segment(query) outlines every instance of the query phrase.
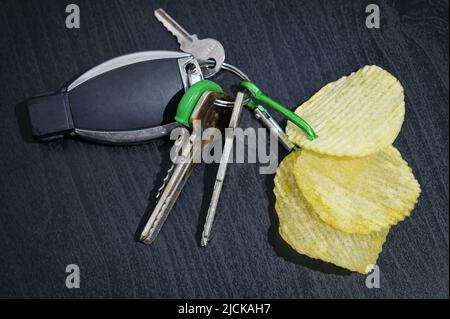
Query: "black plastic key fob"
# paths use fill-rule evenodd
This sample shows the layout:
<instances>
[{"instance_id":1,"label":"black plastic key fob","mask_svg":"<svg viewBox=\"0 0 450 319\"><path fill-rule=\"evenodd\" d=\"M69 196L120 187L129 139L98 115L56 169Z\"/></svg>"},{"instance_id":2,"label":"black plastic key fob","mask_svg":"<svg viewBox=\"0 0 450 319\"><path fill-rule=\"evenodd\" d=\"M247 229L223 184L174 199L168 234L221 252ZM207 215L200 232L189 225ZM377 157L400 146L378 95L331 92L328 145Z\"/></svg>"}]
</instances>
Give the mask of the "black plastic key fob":
<instances>
[{"instance_id":1,"label":"black plastic key fob","mask_svg":"<svg viewBox=\"0 0 450 319\"><path fill-rule=\"evenodd\" d=\"M198 62L189 54L180 52L164 51L145 51L131 54L112 59L89 70L59 92L30 99L27 103L33 137L43 140L51 140L69 135L74 135L96 142L112 144L133 144L142 143L168 134L174 127L178 126L174 119L178 103L187 88L192 84L203 78Z\"/></svg>"}]
</instances>

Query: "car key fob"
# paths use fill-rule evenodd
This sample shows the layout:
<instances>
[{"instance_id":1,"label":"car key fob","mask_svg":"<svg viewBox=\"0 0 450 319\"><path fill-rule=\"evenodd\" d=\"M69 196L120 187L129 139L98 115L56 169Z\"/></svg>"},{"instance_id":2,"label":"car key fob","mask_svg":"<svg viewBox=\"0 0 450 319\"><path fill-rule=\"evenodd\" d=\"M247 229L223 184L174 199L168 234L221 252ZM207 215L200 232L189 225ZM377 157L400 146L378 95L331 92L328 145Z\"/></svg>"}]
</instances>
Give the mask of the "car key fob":
<instances>
[{"instance_id":1,"label":"car key fob","mask_svg":"<svg viewBox=\"0 0 450 319\"><path fill-rule=\"evenodd\" d=\"M76 136L96 142L111 144L136 144L167 135L174 128L178 126L174 119L178 103L188 87L203 78L198 62L192 55L180 52L164 51L145 51L121 56L100 64L85 73L57 93L32 98L27 103L32 133L35 138L45 141L63 137L67 135Z\"/></svg>"}]
</instances>

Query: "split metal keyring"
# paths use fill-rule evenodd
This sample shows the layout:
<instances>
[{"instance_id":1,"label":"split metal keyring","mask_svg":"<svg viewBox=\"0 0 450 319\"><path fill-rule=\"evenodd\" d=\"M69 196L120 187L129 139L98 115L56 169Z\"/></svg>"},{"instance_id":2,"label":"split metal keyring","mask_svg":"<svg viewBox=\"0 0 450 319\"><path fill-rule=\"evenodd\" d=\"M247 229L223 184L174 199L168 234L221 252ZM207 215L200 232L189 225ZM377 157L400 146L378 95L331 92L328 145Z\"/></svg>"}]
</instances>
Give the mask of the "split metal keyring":
<instances>
[{"instance_id":1,"label":"split metal keyring","mask_svg":"<svg viewBox=\"0 0 450 319\"><path fill-rule=\"evenodd\" d=\"M249 77L242 71L236 67L230 64L225 63L224 62L220 68L231 73L238 77L241 81L250 81ZM229 101L221 99L216 99L218 100L215 100L214 104L221 107L233 107L234 103L234 101ZM202 63L200 67L207 67L214 66L216 62L211 61L211 62ZM246 105L250 102L250 98L246 98L243 102L244 107Z\"/></svg>"}]
</instances>

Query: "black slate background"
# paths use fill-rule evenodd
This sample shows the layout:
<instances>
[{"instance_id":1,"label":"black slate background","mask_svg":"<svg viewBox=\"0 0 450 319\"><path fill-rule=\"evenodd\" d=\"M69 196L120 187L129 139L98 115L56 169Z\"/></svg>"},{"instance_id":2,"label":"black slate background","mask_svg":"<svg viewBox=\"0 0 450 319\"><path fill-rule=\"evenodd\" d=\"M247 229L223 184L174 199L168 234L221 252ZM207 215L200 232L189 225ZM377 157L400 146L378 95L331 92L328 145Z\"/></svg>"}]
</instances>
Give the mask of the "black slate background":
<instances>
[{"instance_id":1,"label":"black slate background","mask_svg":"<svg viewBox=\"0 0 450 319\"><path fill-rule=\"evenodd\" d=\"M44 1L7 1L0 4L0 297L74 297L231 298L250 297L273 298L424 298L449 296L448 165L449 66L448 1L191 1L108 0ZM177 41L153 18L153 10L162 6L192 33L221 40L226 49L227 61L240 67L271 96L292 107L298 105L325 84L368 64L378 64L398 77L404 85L406 96L406 120L396 144L412 167L423 188L422 196L411 218L393 228L378 262L381 270L381 289L365 288L365 277L296 254L277 236L277 221L272 193L273 175L260 175L256 164L230 165L210 245L205 249L198 247L198 238L209 199L208 194L214 173L213 167L198 166L156 241L150 248L135 241L136 231L144 216L154 206L152 197L167 167L170 144L162 140L140 146L126 147L101 146L70 139L44 144L32 143L19 125L23 121L22 102L33 94L55 89L95 65L116 56L142 50L178 50ZM73 1L81 7L81 30L65 29L65 6ZM382 23L380 30L365 28L365 6L371 2L380 4ZM73 262L81 267L81 290L65 288L65 266ZM248 112L243 116L242 127L260 125Z\"/></svg>"}]
</instances>

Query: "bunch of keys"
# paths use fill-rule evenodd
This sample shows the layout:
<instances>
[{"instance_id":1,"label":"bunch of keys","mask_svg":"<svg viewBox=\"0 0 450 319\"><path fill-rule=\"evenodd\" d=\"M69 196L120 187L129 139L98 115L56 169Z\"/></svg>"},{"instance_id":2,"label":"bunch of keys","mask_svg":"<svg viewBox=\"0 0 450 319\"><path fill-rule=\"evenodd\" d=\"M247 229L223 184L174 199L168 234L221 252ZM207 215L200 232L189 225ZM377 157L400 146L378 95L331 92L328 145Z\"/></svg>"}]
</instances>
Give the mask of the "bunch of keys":
<instances>
[{"instance_id":1,"label":"bunch of keys","mask_svg":"<svg viewBox=\"0 0 450 319\"><path fill-rule=\"evenodd\" d=\"M301 126L311 139L315 138L314 132L310 126L295 114L263 94L252 82L243 81L240 86L254 96L250 99L244 92L238 92L231 108L218 106L216 101L225 98L222 88L212 81L202 80L191 86L181 100L177 110L176 120L182 125L190 128L196 119L203 123L202 130L213 126L224 132L224 120L228 119L229 111L231 112L228 128L233 130L238 126L244 104L251 106L257 102L263 100L269 105L280 109L290 118ZM184 161L175 164L171 167L157 196L159 200L139 239L148 245L154 241L190 175L195 164L195 159L199 157L203 148L210 140L202 141L200 148L195 148L196 142L201 139L198 131L194 131L188 138L189 142L186 148L182 151L180 139L175 142L176 153L180 153ZM212 227L232 148L234 135L226 134L223 150L207 215L201 240L201 245L206 246L209 240ZM212 117L216 120L211 120L211 113L217 115ZM222 112L217 112L218 107Z\"/></svg>"},{"instance_id":2,"label":"bunch of keys","mask_svg":"<svg viewBox=\"0 0 450 319\"><path fill-rule=\"evenodd\" d=\"M213 127L223 132L226 128L235 129L238 125L244 107L251 111L266 127L276 133L281 144L289 151L294 148L278 124L270 115L264 106L274 109L303 130L311 140L316 138L314 131L306 122L287 108L267 96L248 79L244 72L225 62L225 53L222 45L215 39L200 39L195 35L191 35L163 10L158 8L154 15L177 39L183 52L159 51L149 51L130 54L113 59L99 65L86 72L74 81L55 93L42 95L29 100L27 104L33 137L46 141L68 136L75 136L98 143L128 145L143 143L167 135L175 128L181 126L190 128L195 121L200 121L202 130ZM159 191L157 204L141 235L141 241L149 245L154 241L183 188L204 148L214 141L208 140L197 143L201 137L195 130L189 137L187 147L182 147L181 142L177 140L174 145L177 155L184 160L172 165ZM202 247L207 245L226 172L234 137L227 134L201 241ZM237 76L241 80L240 90L232 102L219 85L203 78L211 78L221 70L226 70Z\"/></svg>"}]
</instances>

